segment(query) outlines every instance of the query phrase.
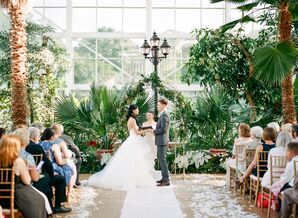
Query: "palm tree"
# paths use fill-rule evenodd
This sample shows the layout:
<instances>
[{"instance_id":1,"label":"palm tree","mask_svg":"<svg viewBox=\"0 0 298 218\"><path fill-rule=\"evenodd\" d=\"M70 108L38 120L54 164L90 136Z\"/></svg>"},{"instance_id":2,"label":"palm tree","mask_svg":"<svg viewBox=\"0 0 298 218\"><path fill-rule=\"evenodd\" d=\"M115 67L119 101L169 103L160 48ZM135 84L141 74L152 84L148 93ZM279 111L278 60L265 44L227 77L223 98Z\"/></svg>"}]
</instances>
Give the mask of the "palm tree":
<instances>
[{"instance_id":1,"label":"palm tree","mask_svg":"<svg viewBox=\"0 0 298 218\"><path fill-rule=\"evenodd\" d=\"M8 10L10 16L11 28L10 32L11 54L11 103L12 119L14 126L21 124L26 124L27 116L27 80L28 80L26 63L27 59L26 37L25 24L25 18L24 7L27 3L27 0L0 0L0 5Z\"/></svg>"},{"instance_id":2,"label":"palm tree","mask_svg":"<svg viewBox=\"0 0 298 218\"><path fill-rule=\"evenodd\" d=\"M294 102L293 85L292 77L293 75L293 68L297 62L298 54L292 42L292 27L293 21L298 19L298 4L297 0L255 0L251 3L247 0L211 0L213 3L225 1L235 3L248 3L240 6L237 8L248 14L239 19L231 22L222 26L223 32L234 27L238 24L250 22L256 20L251 15L256 12L262 10L269 13L274 9L278 14L278 20L277 27L279 35L278 40L274 45L269 44L257 49L254 54L254 64L255 69L254 76L258 79L275 84L281 84L282 90L283 121L285 123L292 123L296 122L296 115ZM265 5L262 9L256 7L260 5ZM264 16L263 19L272 19L272 18Z\"/></svg>"}]
</instances>

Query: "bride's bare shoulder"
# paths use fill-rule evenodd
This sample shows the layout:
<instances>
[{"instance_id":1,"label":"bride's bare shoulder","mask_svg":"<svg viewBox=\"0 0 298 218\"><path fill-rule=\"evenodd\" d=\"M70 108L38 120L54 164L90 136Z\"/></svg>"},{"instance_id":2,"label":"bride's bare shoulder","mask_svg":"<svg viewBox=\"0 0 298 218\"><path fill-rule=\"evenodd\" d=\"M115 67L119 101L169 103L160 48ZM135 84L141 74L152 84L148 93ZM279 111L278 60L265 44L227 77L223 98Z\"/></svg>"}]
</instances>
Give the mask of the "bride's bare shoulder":
<instances>
[{"instance_id":1,"label":"bride's bare shoulder","mask_svg":"<svg viewBox=\"0 0 298 218\"><path fill-rule=\"evenodd\" d=\"M135 119L131 117L128 119L128 124L135 123Z\"/></svg>"}]
</instances>

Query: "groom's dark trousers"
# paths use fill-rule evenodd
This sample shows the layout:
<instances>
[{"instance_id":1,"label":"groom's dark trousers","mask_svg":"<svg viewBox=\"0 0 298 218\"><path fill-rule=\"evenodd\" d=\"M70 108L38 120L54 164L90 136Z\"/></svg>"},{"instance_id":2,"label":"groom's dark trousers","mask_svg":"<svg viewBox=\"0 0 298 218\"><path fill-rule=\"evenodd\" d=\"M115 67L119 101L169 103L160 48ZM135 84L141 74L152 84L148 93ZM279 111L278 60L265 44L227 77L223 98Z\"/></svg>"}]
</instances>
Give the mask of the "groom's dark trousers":
<instances>
[{"instance_id":1,"label":"groom's dark trousers","mask_svg":"<svg viewBox=\"0 0 298 218\"><path fill-rule=\"evenodd\" d=\"M164 145L158 145L157 148L157 156L160 163L160 166L162 174L162 178L164 182L169 182L169 175L168 166L166 158L167 151L167 147L166 145L162 146Z\"/></svg>"}]
</instances>

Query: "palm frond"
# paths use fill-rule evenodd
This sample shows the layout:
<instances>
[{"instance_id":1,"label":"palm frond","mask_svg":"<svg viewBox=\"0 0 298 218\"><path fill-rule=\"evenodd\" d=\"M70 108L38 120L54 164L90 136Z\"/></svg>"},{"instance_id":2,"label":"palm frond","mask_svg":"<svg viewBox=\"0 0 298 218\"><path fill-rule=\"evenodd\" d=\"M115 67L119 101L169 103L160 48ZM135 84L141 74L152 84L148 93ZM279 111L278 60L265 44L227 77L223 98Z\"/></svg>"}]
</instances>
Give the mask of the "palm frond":
<instances>
[{"instance_id":1,"label":"palm frond","mask_svg":"<svg viewBox=\"0 0 298 218\"><path fill-rule=\"evenodd\" d=\"M248 2L250 0L210 0L211 3L216 3L225 1L231 3L235 3L236 4Z\"/></svg>"},{"instance_id":2,"label":"palm frond","mask_svg":"<svg viewBox=\"0 0 298 218\"><path fill-rule=\"evenodd\" d=\"M249 11L256 7L260 4L260 1L255 1L257 2L254 2L242 5L237 7L237 9L241 10L242 11Z\"/></svg>"},{"instance_id":3,"label":"palm frond","mask_svg":"<svg viewBox=\"0 0 298 218\"><path fill-rule=\"evenodd\" d=\"M224 25L220 27L221 32L225 32L229 30L234 28L237 24L242 24L250 22L255 22L255 19L247 15L245 16L244 16L241 18L225 24L226 25Z\"/></svg>"},{"instance_id":4,"label":"palm frond","mask_svg":"<svg viewBox=\"0 0 298 218\"><path fill-rule=\"evenodd\" d=\"M290 4L289 8L290 13L291 11L293 21L298 21L298 3L296 0L296 2L292 4Z\"/></svg>"},{"instance_id":5,"label":"palm frond","mask_svg":"<svg viewBox=\"0 0 298 218\"><path fill-rule=\"evenodd\" d=\"M256 50L254 54L255 70L254 74L255 78L272 84L280 84L283 80L291 71L293 67L297 62L298 58L298 54L296 49L291 43L287 42L279 42L275 47L268 45L261 47Z\"/></svg>"},{"instance_id":6,"label":"palm frond","mask_svg":"<svg viewBox=\"0 0 298 218\"><path fill-rule=\"evenodd\" d=\"M142 96L140 96L135 99L132 103L137 105L139 108L139 114L138 121L141 123L145 122L146 118L146 113L149 111L154 111L154 98L153 96L149 97L146 95Z\"/></svg>"},{"instance_id":7,"label":"palm frond","mask_svg":"<svg viewBox=\"0 0 298 218\"><path fill-rule=\"evenodd\" d=\"M77 116L77 105L74 97L72 96L66 97L68 96L60 95L54 104L54 111L55 115L60 122L62 122L65 120L74 120Z\"/></svg>"}]
</instances>

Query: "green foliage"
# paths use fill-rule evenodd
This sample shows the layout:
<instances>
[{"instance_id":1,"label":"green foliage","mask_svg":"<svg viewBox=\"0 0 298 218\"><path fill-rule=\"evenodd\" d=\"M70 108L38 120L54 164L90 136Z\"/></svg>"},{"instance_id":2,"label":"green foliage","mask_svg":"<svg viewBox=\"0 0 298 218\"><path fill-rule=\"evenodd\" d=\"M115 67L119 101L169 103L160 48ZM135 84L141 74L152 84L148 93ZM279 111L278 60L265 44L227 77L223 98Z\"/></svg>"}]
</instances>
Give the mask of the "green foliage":
<instances>
[{"instance_id":1,"label":"green foliage","mask_svg":"<svg viewBox=\"0 0 298 218\"><path fill-rule=\"evenodd\" d=\"M219 31L206 29L195 30L194 33L196 35L197 41L190 49L190 57L185 66L185 71L182 75L182 81L189 83L187 84L197 83L204 87L212 87L217 84L220 84L230 98L237 100L238 99L245 99L249 102L248 93L251 97L256 107L257 112L268 111L273 116L281 114L281 89L257 80L250 75L248 58L244 53L241 46L250 54L251 61L253 61L252 54L256 48L263 46L269 41L273 40L275 36L275 30L269 27L268 29L260 31L258 37L254 39L241 34L235 35L228 33L223 33Z\"/></svg>"},{"instance_id":2,"label":"green foliage","mask_svg":"<svg viewBox=\"0 0 298 218\"><path fill-rule=\"evenodd\" d=\"M266 45L264 47L260 47L256 49L254 54L255 62L255 70L256 68L255 75L256 79L264 80L266 82L276 84L280 84L287 75L291 72L293 67L296 63L298 59L298 52L296 48L291 43L287 42L281 42L276 44L276 46Z\"/></svg>"},{"instance_id":3,"label":"green foliage","mask_svg":"<svg viewBox=\"0 0 298 218\"><path fill-rule=\"evenodd\" d=\"M58 90L64 86L63 77L68 71L70 66L67 53L64 47L52 38L46 35L50 32L54 31L51 27L45 26L30 22L27 22L26 30L27 34L27 47L28 51L27 55L28 71L28 103L30 107L30 122L41 121L45 123L53 122L54 118L52 108L53 104L53 100L57 95ZM11 62L10 57L9 31L1 31L0 36L0 94L3 99L1 102L0 122L1 126L3 123L8 124L10 119L10 117L6 115L10 113L10 87L10 76L11 72L10 65Z\"/></svg>"},{"instance_id":4,"label":"green foliage","mask_svg":"<svg viewBox=\"0 0 298 218\"><path fill-rule=\"evenodd\" d=\"M192 123L190 140L187 146L195 150L200 149L220 148L229 149L235 136L233 130L235 126L235 121L234 117L239 114L243 114L247 108L238 111L237 115L235 111L230 108L235 105L235 101L226 94L225 90L219 87L215 87L211 90L206 91L200 96L198 96L196 104L194 106L194 114L188 118Z\"/></svg>"},{"instance_id":5,"label":"green foliage","mask_svg":"<svg viewBox=\"0 0 298 218\"><path fill-rule=\"evenodd\" d=\"M95 148L89 147L87 148L83 146L80 147L82 154L82 163L80 171L80 173L92 174L98 172L103 169L104 165L103 167L100 163L100 161L97 156L97 149Z\"/></svg>"},{"instance_id":6,"label":"green foliage","mask_svg":"<svg viewBox=\"0 0 298 218\"><path fill-rule=\"evenodd\" d=\"M94 140L98 142L100 147L106 149L110 148L116 141L118 139L116 134L120 127L118 124L120 103L123 97L123 92L120 90L114 90L103 87L98 87L92 86L89 97L80 101L76 100L74 96L61 96L57 101L55 107L55 113L57 120L63 124L67 133L72 135L77 143L81 144L85 144L90 141Z\"/></svg>"},{"instance_id":7,"label":"green foliage","mask_svg":"<svg viewBox=\"0 0 298 218\"><path fill-rule=\"evenodd\" d=\"M220 29L221 32L225 32L229 30L234 28L235 26L239 24L243 25L243 24L251 22L255 22L255 19L250 16L246 15L247 16L244 16L239 19L232 21L221 26ZM249 6L247 4L247 9L245 10L247 10ZM246 7L242 6L244 9L244 11Z\"/></svg>"}]
</instances>

